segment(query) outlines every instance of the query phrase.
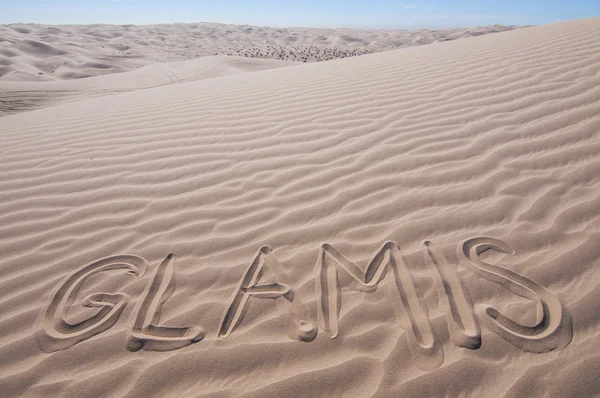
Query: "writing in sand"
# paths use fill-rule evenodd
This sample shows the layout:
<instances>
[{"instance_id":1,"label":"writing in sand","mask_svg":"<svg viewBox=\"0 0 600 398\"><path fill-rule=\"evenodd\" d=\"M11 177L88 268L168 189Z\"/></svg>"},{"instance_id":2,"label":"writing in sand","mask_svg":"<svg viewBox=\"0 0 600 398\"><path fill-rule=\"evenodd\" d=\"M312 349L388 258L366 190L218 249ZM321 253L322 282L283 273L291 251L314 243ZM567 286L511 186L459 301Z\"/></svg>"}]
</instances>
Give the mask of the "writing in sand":
<instances>
[{"instance_id":1,"label":"writing in sand","mask_svg":"<svg viewBox=\"0 0 600 398\"><path fill-rule=\"evenodd\" d=\"M426 308L417 292L410 272L403 261L399 246L393 242L386 242L379 249L364 271L329 244L322 244L315 269L318 298L318 323L310 319L307 308L286 280L282 267L268 246L261 247L235 289L218 328L217 337L223 339L230 335L241 322L249 299L274 299L285 323L288 335L293 339L306 342L313 341L320 329L334 339L339 333L338 317L341 304L341 295L338 273L345 272L353 281L350 288L364 292L373 292L384 279L398 323L404 330L413 360L422 370L433 370L442 365L444 358L443 349L432 328ZM461 264L482 278L501 285L513 293L536 302L538 319L534 325L524 325L512 320L493 307L483 304L478 306L476 315L471 301L456 272L439 253L431 242L426 241L424 251L434 269L432 273L442 309L445 313L451 341L457 346L473 350L481 347L481 334L479 321L502 338L525 351L543 353L562 348L569 344L572 338L571 318L554 294L539 284L506 268L484 262L479 255L487 249L512 254L516 253L505 243L494 238L478 237L461 242L456 250ZM45 352L63 350L105 331L115 324L130 298L123 293L94 293L82 299L83 306L99 308L96 314L75 324L65 321L65 316L87 278L97 273L112 270L123 270L138 278L145 274L148 264L145 259L132 255L119 255L97 260L76 270L57 286L40 313L35 333L41 349ZM173 350L201 341L206 334L200 326L186 327L169 327L160 325L161 307L174 292L174 254L169 254L156 268L133 310L125 347L130 351L145 350L165 351ZM259 283L265 268L276 276L277 283Z\"/></svg>"}]
</instances>

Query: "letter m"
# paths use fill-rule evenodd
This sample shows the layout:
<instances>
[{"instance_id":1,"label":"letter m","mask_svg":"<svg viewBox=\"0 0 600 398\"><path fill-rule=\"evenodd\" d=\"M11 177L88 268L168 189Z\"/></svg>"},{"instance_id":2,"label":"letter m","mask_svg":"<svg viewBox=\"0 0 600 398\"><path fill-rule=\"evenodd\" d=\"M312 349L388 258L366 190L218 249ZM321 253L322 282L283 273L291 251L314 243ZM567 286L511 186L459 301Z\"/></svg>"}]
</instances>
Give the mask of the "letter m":
<instances>
[{"instance_id":1,"label":"letter m","mask_svg":"<svg viewBox=\"0 0 600 398\"><path fill-rule=\"evenodd\" d=\"M442 347L436 340L428 316L426 308L420 300L415 288L412 277L403 260L398 245L394 242L386 242L381 247L370 262L364 272L354 263L349 260L330 244L322 244L316 266L317 276L317 292L319 296L318 315L319 327L327 332L334 339L338 333L338 317L341 300L338 276L338 269L347 273L355 282L351 284L351 289L369 292L375 291L379 283L387 277L387 290L399 324L406 332L409 348L412 356L419 367L425 370L432 370L443 364L444 356Z\"/></svg>"}]
</instances>

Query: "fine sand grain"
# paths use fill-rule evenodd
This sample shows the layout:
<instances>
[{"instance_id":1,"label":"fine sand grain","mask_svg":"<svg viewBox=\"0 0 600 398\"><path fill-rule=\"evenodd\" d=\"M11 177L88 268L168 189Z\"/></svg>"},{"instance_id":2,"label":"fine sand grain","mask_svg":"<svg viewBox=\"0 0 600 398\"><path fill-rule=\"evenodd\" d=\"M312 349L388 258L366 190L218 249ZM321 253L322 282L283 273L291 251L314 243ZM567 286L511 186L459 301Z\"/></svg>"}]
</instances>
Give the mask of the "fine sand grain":
<instances>
[{"instance_id":1,"label":"fine sand grain","mask_svg":"<svg viewBox=\"0 0 600 398\"><path fill-rule=\"evenodd\" d=\"M84 98L0 118L0 395L36 397L164 396L255 397L595 396L600 392L600 305L600 17L322 62L274 68L274 61L216 57L172 66L158 73L150 67L88 79L92 90L113 90L108 96ZM43 47L35 40L3 53L62 55L60 46ZM170 85L171 74L188 81ZM139 76L139 81L121 80L123 76Z\"/></svg>"}]
</instances>

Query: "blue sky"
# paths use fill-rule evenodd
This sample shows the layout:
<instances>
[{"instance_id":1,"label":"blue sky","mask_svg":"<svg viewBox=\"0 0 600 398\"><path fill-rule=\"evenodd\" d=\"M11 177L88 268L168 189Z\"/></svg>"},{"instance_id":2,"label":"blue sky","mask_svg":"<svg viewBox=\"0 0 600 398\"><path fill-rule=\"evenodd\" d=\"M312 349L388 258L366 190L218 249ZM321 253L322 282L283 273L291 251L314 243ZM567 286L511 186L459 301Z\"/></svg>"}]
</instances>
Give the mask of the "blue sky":
<instances>
[{"instance_id":1,"label":"blue sky","mask_svg":"<svg viewBox=\"0 0 600 398\"><path fill-rule=\"evenodd\" d=\"M0 24L19 22L29 22L55 24L94 23L137 24L179 22L201 22L205 21L255 25L284 26L380 28L422 28L467 27L480 25L503 24L507 25L542 24L589 17L600 15L600 0L561 1L551 0L505 0L489 1L463 0L406 1L382 0L303 0L257 0L253 1L235 0L231 1L223 0L73 0L0 0Z\"/></svg>"}]
</instances>

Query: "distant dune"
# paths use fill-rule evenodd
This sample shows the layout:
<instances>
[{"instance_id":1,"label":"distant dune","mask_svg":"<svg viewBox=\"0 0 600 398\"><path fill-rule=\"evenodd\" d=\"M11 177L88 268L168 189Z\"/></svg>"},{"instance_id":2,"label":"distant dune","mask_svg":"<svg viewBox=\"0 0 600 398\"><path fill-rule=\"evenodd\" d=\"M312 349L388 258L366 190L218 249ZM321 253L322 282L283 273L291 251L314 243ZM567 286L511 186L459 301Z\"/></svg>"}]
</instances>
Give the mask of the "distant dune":
<instances>
[{"instance_id":1,"label":"distant dune","mask_svg":"<svg viewBox=\"0 0 600 398\"><path fill-rule=\"evenodd\" d=\"M64 102L79 101L83 99L148 88L171 84L211 78L288 66L298 64L297 62L232 56L208 56L190 60L156 63L150 64L127 72L70 80L58 80L45 82L27 81L0 81L0 117L21 112L43 107L51 106Z\"/></svg>"},{"instance_id":2,"label":"distant dune","mask_svg":"<svg viewBox=\"0 0 600 398\"><path fill-rule=\"evenodd\" d=\"M38 397L592 397L600 392L600 149L600 17L449 41L414 36L411 42L438 41L431 44L318 63L226 56L182 60L187 45L192 59L245 37L267 37L275 43L316 41L312 31L273 29L211 25L45 27L34 25L3 26L1 54L6 76L26 80L43 68L46 82L5 81L1 95L22 96L4 101L20 113L0 118L0 396ZM355 46L357 33L322 34L327 46ZM381 49L408 44L375 31L359 47L378 42ZM106 75L83 79L59 80L96 74ZM35 102L41 93L51 99Z\"/></svg>"},{"instance_id":3,"label":"distant dune","mask_svg":"<svg viewBox=\"0 0 600 398\"><path fill-rule=\"evenodd\" d=\"M404 31L289 28L291 29L218 24L199 23L193 24L145 25L92 25L52 26L29 24L0 25L0 117L34 109L86 98L186 81L217 77L237 73L354 56L373 52L462 38L513 29L514 27L496 26L462 29Z\"/></svg>"},{"instance_id":4,"label":"distant dune","mask_svg":"<svg viewBox=\"0 0 600 398\"><path fill-rule=\"evenodd\" d=\"M424 30L378 30L279 28L209 23L188 24L138 25L56 25L20 24L0 25L0 80L23 81L40 81L74 79L132 70L151 63L185 60L207 56L221 55L276 59L300 62L312 62L455 39L514 29L514 26L491 26L466 29Z\"/></svg>"}]
</instances>

